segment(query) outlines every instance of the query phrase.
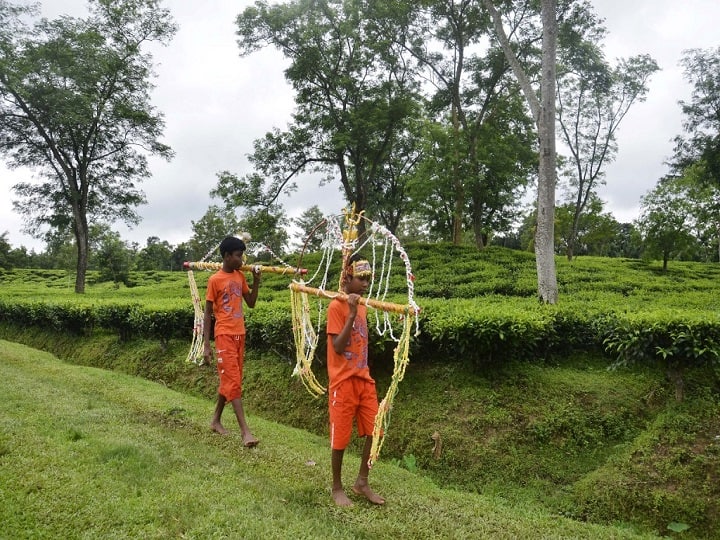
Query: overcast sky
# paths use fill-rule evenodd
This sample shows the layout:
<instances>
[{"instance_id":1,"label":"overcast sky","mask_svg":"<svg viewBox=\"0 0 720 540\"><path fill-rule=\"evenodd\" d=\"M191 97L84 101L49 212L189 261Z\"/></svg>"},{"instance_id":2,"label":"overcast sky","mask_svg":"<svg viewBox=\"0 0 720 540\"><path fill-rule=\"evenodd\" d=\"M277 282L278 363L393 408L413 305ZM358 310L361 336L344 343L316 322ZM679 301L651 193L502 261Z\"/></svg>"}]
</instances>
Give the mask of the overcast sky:
<instances>
[{"instance_id":1,"label":"overcast sky","mask_svg":"<svg viewBox=\"0 0 720 540\"><path fill-rule=\"evenodd\" d=\"M245 58L239 58L234 19L250 2L246 0L206 0L202 3L185 0L165 0L180 28L170 45L154 53L158 75L152 103L166 116L165 142L177 153L171 162L151 159L152 177L142 184L148 203L138 209L143 221L134 229L115 224L123 239L145 245L147 237L156 236L175 245L192 237L191 221L198 221L213 202L207 193L216 185L216 173L226 170L241 175L252 172L246 156L252 151L252 142L274 127L285 129L293 109L292 93L282 74L286 64L277 51L262 51ZM638 216L640 198L668 171L664 163L672 154L672 138L682 132L679 100L689 100L691 90L678 64L683 50L691 48L706 49L720 47L720 1L711 0L591 0L609 30L605 50L608 60L647 53L657 61L661 69L650 79L647 101L633 105L618 131L619 152L616 161L606 168L606 184L597 190L617 220L628 223ZM11 246L42 250L43 243L22 233L22 218L12 211L12 185L32 179L32 170L8 170L0 159L0 234L7 231ZM338 183L320 188L316 179L306 177L293 197L280 199L291 218L316 203L325 214L338 214L344 206ZM43 15L52 18L62 13L85 17L85 0L44 0Z\"/></svg>"}]
</instances>

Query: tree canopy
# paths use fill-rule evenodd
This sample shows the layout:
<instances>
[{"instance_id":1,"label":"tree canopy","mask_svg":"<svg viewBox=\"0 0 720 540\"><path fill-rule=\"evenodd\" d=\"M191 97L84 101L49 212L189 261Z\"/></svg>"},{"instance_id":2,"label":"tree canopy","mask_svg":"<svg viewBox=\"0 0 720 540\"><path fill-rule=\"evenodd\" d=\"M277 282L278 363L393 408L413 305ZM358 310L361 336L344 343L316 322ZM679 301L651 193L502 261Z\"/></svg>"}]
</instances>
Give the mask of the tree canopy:
<instances>
[{"instance_id":1,"label":"tree canopy","mask_svg":"<svg viewBox=\"0 0 720 540\"><path fill-rule=\"evenodd\" d=\"M177 30L168 10L162 7L159 0L90 0L90 16L84 19L62 16L54 20L38 19L34 7L19 7L0 0L0 106L0 154L6 158L10 166L26 166L37 172L36 180L17 184L14 189L19 198L13 205L26 218L26 231L38 237L51 235L55 232L72 231L76 241L77 255L76 292L83 292L88 261L88 227L92 222L109 223L119 219L133 225L139 220L134 208L146 201L137 184L149 176L147 155L172 156L172 150L160 141L164 125L162 114L151 105L152 56L142 49L149 42L167 43ZM32 28L25 24L26 17L36 17Z\"/></svg>"},{"instance_id":2,"label":"tree canopy","mask_svg":"<svg viewBox=\"0 0 720 540\"><path fill-rule=\"evenodd\" d=\"M720 186L720 48L706 50L694 49L684 51L681 61L686 80L692 84L693 89L690 101L679 101L684 116L683 127L685 135L678 135L675 139L676 147L672 164L674 174L681 174L682 170L700 161L705 163L702 181Z\"/></svg>"},{"instance_id":3,"label":"tree canopy","mask_svg":"<svg viewBox=\"0 0 720 540\"><path fill-rule=\"evenodd\" d=\"M268 191L277 193L295 181L299 172L320 172L327 181L338 179L349 203L354 203L357 211L363 210L372 202L380 206L386 194L385 185L379 178L388 178L387 162L409 127L408 123L418 111L414 80L407 75L407 65L389 44L389 38L377 32L372 23L371 5L360 0L342 1L296 0L282 4L271 4L261 1L246 9L237 19L239 43L242 56L266 46L276 47L291 62L285 73L296 93L296 111L287 130L274 129L256 143L251 160L260 174L269 179L271 186Z\"/></svg>"}]
</instances>

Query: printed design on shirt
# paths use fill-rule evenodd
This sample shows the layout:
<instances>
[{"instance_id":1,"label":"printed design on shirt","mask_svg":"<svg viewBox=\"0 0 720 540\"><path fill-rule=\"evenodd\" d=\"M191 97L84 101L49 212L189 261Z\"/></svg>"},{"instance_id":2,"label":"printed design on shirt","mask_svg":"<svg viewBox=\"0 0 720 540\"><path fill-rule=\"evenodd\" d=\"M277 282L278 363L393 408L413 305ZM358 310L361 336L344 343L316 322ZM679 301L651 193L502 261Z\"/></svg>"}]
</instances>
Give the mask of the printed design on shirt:
<instances>
[{"instance_id":1,"label":"printed design on shirt","mask_svg":"<svg viewBox=\"0 0 720 540\"><path fill-rule=\"evenodd\" d=\"M368 330L366 320L356 318L353 323L353 327L351 332L349 348L348 346L344 352L344 355L347 361L354 363L354 368L361 369L368 367ZM359 354L353 351L360 351Z\"/></svg>"},{"instance_id":2,"label":"printed design on shirt","mask_svg":"<svg viewBox=\"0 0 720 540\"><path fill-rule=\"evenodd\" d=\"M243 318L242 285L241 283L235 282L229 282L223 290L223 293L221 299L221 307L222 311L230 316L234 319L238 319Z\"/></svg>"}]
</instances>

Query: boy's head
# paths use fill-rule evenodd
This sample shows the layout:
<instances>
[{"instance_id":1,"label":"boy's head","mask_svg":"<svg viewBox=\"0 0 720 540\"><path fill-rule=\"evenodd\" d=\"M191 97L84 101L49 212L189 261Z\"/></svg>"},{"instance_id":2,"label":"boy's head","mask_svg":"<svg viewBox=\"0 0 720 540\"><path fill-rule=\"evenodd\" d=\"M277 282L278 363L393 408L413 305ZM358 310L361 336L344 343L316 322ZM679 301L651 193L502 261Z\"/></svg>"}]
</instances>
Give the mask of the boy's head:
<instances>
[{"instance_id":1,"label":"boy's head","mask_svg":"<svg viewBox=\"0 0 720 540\"><path fill-rule=\"evenodd\" d=\"M371 280L373 273L371 263L357 252L348 259L345 269L345 274L346 282L348 283L356 277L362 280Z\"/></svg>"},{"instance_id":2,"label":"boy's head","mask_svg":"<svg viewBox=\"0 0 720 540\"><path fill-rule=\"evenodd\" d=\"M233 252L238 251L244 252L246 250L246 246L244 242L240 239L234 236L227 236L220 242L219 249L220 253L223 258L228 254L232 254Z\"/></svg>"},{"instance_id":3,"label":"boy's head","mask_svg":"<svg viewBox=\"0 0 720 540\"><path fill-rule=\"evenodd\" d=\"M372 275L372 267L369 261L361 258L356 259L358 260L350 261L347 267L346 272L349 277L357 277L361 278L365 277L370 278Z\"/></svg>"}]
</instances>

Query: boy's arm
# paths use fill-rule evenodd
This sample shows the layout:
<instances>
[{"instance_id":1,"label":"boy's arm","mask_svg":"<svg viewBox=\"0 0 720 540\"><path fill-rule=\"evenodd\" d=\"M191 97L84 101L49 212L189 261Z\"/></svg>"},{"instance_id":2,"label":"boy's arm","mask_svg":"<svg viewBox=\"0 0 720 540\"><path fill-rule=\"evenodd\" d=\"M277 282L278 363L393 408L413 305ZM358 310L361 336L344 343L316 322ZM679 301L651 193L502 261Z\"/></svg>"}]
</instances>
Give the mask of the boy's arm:
<instances>
[{"instance_id":1,"label":"boy's arm","mask_svg":"<svg viewBox=\"0 0 720 540\"><path fill-rule=\"evenodd\" d=\"M243 295L244 300L251 309L255 306L257 300L259 287L261 279L261 272L259 268L254 268L252 272L253 278L253 282L250 286L250 291Z\"/></svg>"},{"instance_id":2,"label":"boy's arm","mask_svg":"<svg viewBox=\"0 0 720 540\"><path fill-rule=\"evenodd\" d=\"M342 354L345 350L348 344L351 334L355 318L357 314L357 307L359 295L355 294L349 294L347 298L347 302L350 309L348 316L342 329L338 334L332 336L332 340L333 348L337 354Z\"/></svg>"},{"instance_id":3,"label":"boy's arm","mask_svg":"<svg viewBox=\"0 0 720 540\"><path fill-rule=\"evenodd\" d=\"M209 363L212 358L212 349L210 343L210 334L212 321L213 305L213 301L206 300L203 323L203 335L204 349L203 354L205 362Z\"/></svg>"}]
</instances>

